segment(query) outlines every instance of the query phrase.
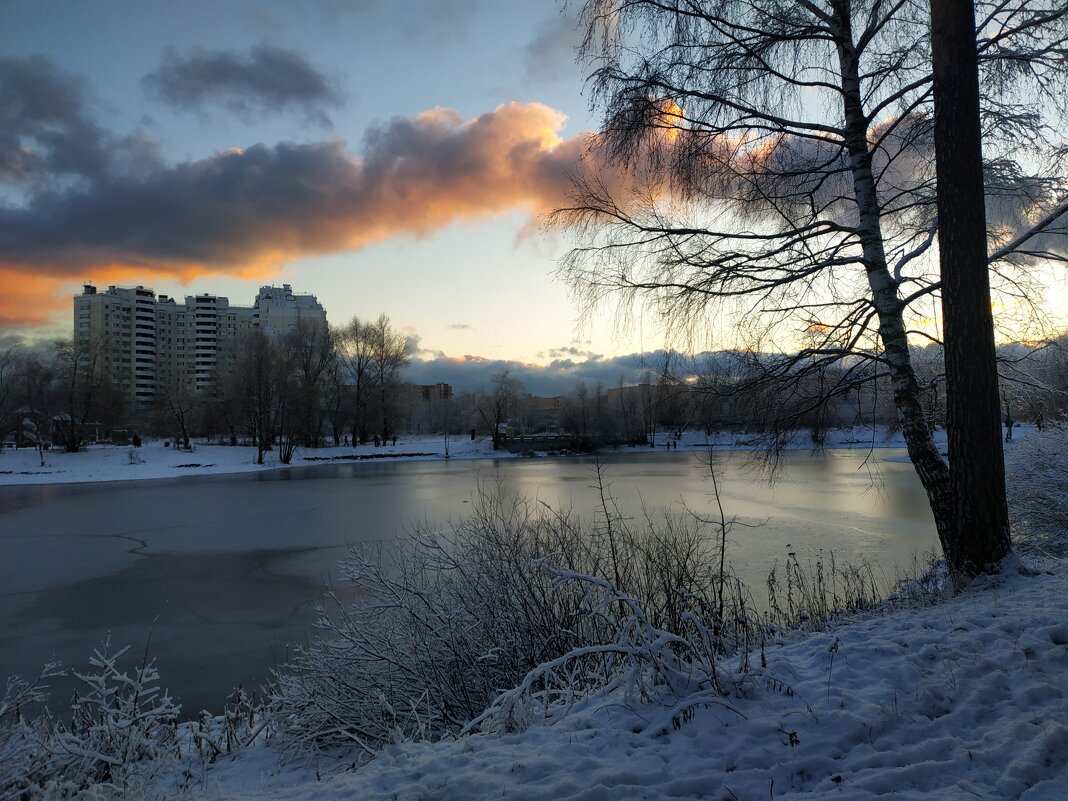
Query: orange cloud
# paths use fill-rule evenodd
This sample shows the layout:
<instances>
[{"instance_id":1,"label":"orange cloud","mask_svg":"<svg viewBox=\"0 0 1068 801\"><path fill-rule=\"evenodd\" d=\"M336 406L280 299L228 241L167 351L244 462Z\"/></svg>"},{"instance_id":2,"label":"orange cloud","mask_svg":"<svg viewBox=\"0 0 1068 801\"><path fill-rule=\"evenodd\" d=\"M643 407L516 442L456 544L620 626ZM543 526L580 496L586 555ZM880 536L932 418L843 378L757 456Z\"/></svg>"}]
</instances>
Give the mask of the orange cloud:
<instances>
[{"instance_id":1,"label":"orange cloud","mask_svg":"<svg viewBox=\"0 0 1068 801\"><path fill-rule=\"evenodd\" d=\"M45 325L55 315L64 309L70 310L70 298L60 296L70 282L49 278L35 278L27 275L20 270L0 267L0 282L9 289L0 294L0 328L29 327Z\"/></svg>"},{"instance_id":2,"label":"orange cloud","mask_svg":"<svg viewBox=\"0 0 1068 801\"><path fill-rule=\"evenodd\" d=\"M509 103L470 120L444 107L378 124L366 134L360 158L339 141L230 148L205 159L172 165L156 162L137 172L103 171L65 191L41 191L21 207L0 207L0 270L20 278L10 283L5 318L9 325L36 323L67 302L54 294L89 275L97 282L148 281L159 276L186 281L211 272L258 279L303 256L356 250L400 236L426 237L453 223L522 210L535 216L568 205L575 175L585 170L619 200L631 182L649 180L648 167L616 168L596 150L600 140L591 133L563 139L564 114L540 103ZM685 146L683 109L666 99L637 112L653 114L654 140L648 147L670 160L673 147ZM725 140L718 145L722 161L750 146L756 160L773 160L775 153L798 157L787 141L759 144ZM730 178L704 163L704 178Z\"/></svg>"},{"instance_id":3,"label":"orange cloud","mask_svg":"<svg viewBox=\"0 0 1068 801\"><path fill-rule=\"evenodd\" d=\"M637 189L665 200L693 196L700 202L729 202L741 213L759 217L771 197L776 213L794 201L808 206L814 194L827 213L852 214L847 171L834 172L843 157L841 143L781 136L764 138L687 136L683 109L668 100L647 102L634 113L652 115L654 131L642 160L623 168L604 155L598 134L562 138L565 115L541 103L509 103L470 120L445 107L391 119L368 130L358 157L341 141L232 148L202 160L170 165L148 159L134 172L102 168L63 189L41 190L21 206L0 206L0 276L10 277L0 308L0 324L39 325L70 302L64 295L87 276L100 283L143 282L164 278L187 281L210 273L253 279L268 276L284 264L307 256L356 250L397 237L427 237L449 225L520 210L535 216L570 205L576 175L587 178L624 206L630 189ZM896 192L923 171L899 153L923 141L928 121L919 115L871 131L888 166L882 182ZM673 172L669 193L664 168Z\"/></svg>"},{"instance_id":4,"label":"orange cloud","mask_svg":"<svg viewBox=\"0 0 1068 801\"><path fill-rule=\"evenodd\" d=\"M3 262L20 261L59 275L113 263L149 268L163 262L227 271L313 253L358 248L395 235L427 235L452 222L519 208L542 210L559 202L567 184L567 174L581 154L581 138L566 142L558 135L565 116L544 105L512 103L467 122L454 111L439 108L410 118L398 118L369 132L365 159L350 156L341 142L232 149L203 160L165 168L143 178L96 181L86 190L38 198L22 209L6 209L0 218L6 242Z\"/></svg>"},{"instance_id":5,"label":"orange cloud","mask_svg":"<svg viewBox=\"0 0 1068 801\"><path fill-rule=\"evenodd\" d=\"M285 263L305 256L358 249L399 236L426 237L451 224L522 209L534 215L564 205L573 172L577 169L589 137L561 138L565 115L539 103L510 103L468 121L450 109L435 108L410 118L394 118L368 132L362 158L351 155L341 141L232 148L204 160L157 168L134 176L118 175L97 178L67 192L43 192L21 207L0 208L0 271L17 279L10 282L5 319L10 326L38 323L66 299L53 300L57 288L90 275L96 282L147 281L156 276L186 280L209 273L263 278Z\"/></svg>"},{"instance_id":6,"label":"orange cloud","mask_svg":"<svg viewBox=\"0 0 1068 801\"><path fill-rule=\"evenodd\" d=\"M426 237L451 224L521 210L535 216L569 204L575 175L586 173L620 202L636 182L659 194L663 188L655 164L673 160L674 147L686 148L683 109L667 99L637 111L654 114L650 162L619 168L597 150L601 140L591 133L563 139L564 114L540 103L511 103L467 121L457 111L437 107L409 118L397 117L372 128L365 136L362 157L355 157L341 141L230 148L203 160L168 166L161 163L137 173L100 175L67 192L42 192L21 208L0 208L0 271L13 276L2 319L9 325L38 325L70 301L61 294L89 275L96 283L147 282L159 277L187 281L211 273L255 279L269 275L288 262L310 255L356 250L400 236ZM703 163L703 179L724 182L720 196L728 195L731 176L721 170L741 151L749 150L751 162L799 157L782 138L763 143L725 138L713 147L720 166Z\"/></svg>"},{"instance_id":7,"label":"orange cloud","mask_svg":"<svg viewBox=\"0 0 1068 801\"><path fill-rule=\"evenodd\" d=\"M0 263L0 282L10 290L0 293L0 328L30 328L47 326L71 314L72 277L47 274L29 274L20 266ZM158 267L148 268L137 265L115 265L95 265L90 276L87 272L83 280L91 279L97 284L126 284L151 282L152 278L175 278L186 283L209 271L192 267L180 266L172 270Z\"/></svg>"}]
</instances>

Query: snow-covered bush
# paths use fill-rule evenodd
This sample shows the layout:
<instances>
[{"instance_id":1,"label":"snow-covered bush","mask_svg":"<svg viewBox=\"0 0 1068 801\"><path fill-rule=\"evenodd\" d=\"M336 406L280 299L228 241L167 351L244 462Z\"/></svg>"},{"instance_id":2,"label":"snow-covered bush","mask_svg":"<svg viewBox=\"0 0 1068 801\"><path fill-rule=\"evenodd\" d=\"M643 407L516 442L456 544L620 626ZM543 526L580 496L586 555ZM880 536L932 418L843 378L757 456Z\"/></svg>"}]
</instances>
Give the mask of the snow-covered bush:
<instances>
[{"instance_id":1,"label":"snow-covered bush","mask_svg":"<svg viewBox=\"0 0 1068 801\"><path fill-rule=\"evenodd\" d=\"M1052 426L1021 439L1006 448L1006 478L1013 537L1018 546L1035 548L1062 556L1068 553L1068 427Z\"/></svg>"},{"instance_id":2,"label":"snow-covered bush","mask_svg":"<svg viewBox=\"0 0 1068 801\"><path fill-rule=\"evenodd\" d=\"M226 699L222 715L213 715L205 709L201 711L196 721L187 724L188 738L194 751L200 758L202 765L214 763L218 757L235 754L255 742L257 738L267 727L267 721L264 716L264 702L254 693L250 696L242 687L238 687Z\"/></svg>"},{"instance_id":3,"label":"snow-covered bush","mask_svg":"<svg viewBox=\"0 0 1068 801\"><path fill-rule=\"evenodd\" d=\"M139 794L175 763L178 706L157 686L159 674L147 657L129 673L118 668L118 661L128 652L128 647L112 653L107 642L90 657L90 671L73 673L85 687L72 701L70 723L64 723L46 710L32 719L17 718L9 724L3 720L4 715L29 703L44 704L48 699L44 679L57 674L55 665L49 665L36 683L9 681L7 694L0 711L0 799L43 799L70 798L87 793L94 798L126 797Z\"/></svg>"},{"instance_id":4,"label":"snow-covered bush","mask_svg":"<svg viewBox=\"0 0 1068 801\"><path fill-rule=\"evenodd\" d=\"M594 694L621 690L626 698L642 702L665 702L669 708L667 717L676 725L697 705L723 702L723 696L733 680L731 673L718 667L721 654L711 625L695 610L685 614L680 632L665 631L653 625L642 602L617 590L609 580L564 570L549 570L557 587L576 589L585 594L581 606L583 613L603 619L612 634L601 643L581 645L530 670L515 687L500 694L484 712L464 728L464 732L509 733L523 730L536 721L542 721Z\"/></svg>"},{"instance_id":5,"label":"snow-covered bush","mask_svg":"<svg viewBox=\"0 0 1068 801\"><path fill-rule=\"evenodd\" d=\"M603 513L594 524L499 489L478 492L469 517L444 529L418 525L402 542L375 548L354 548L339 568L343 586L329 593L320 608L317 638L295 649L286 665L276 672L268 714L274 744L288 757L306 757L325 751L360 763L390 743L453 736L472 727L509 731L558 705L620 684L647 700L667 691L717 695L728 690L731 675L744 674L773 632L817 615L822 621L835 613L869 608L880 596L868 569L837 566L832 557L809 575L795 559L788 567L783 595L764 611L757 610L746 587L730 571L723 555L732 523L719 507L717 515L646 513L635 523L618 510L599 473ZM729 657L733 674L722 669Z\"/></svg>"},{"instance_id":6,"label":"snow-covered bush","mask_svg":"<svg viewBox=\"0 0 1068 801\"><path fill-rule=\"evenodd\" d=\"M75 695L70 726L57 732L53 740L57 753L66 757L75 775L92 784L109 786L124 791L140 777L150 774L167 759L175 743L177 719L180 710L167 693L158 687L159 673L147 656L129 673L119 669L118 662L129 650L129 645L110 654L110 642L106 642L90 659L91 671L73 673L84 686L84 692Z\"/></svg>"},{"instance_id":7,"label":"snow-covered bush","mask_svg":"<svg viewBox=\"0 0 1068 801\"><path fill-rule=\"evenodd\" d=\"M3 697L0 701L0 799L34 799L38 794L40 780L49 774L51 761L49 751L42 746L48 736L46 721L40 717L27 717L27 711L44 704L48 696L48 679L62 674L57 663L48 663L34 681L27 681L16 676L8 679Z\"/></svg>"},{"instance_id":8,"label":"snow-covered bush","mask_svg":"<svg viewBox=\"0 0 1068 801\"><path fill-rule=\"evenodd\" d=\"M348 590L330 592L321 608L318 639L295 650L288 664L276 674L271 710L276 745L293 756L319 750L357 752L369 757L392 741L450 736L479 715L501 690L515 686L531 670L577 649L614 641L623 609L592 608L587 587L557 580L560 571L604 579L626 597L639 598L649 626L674 632L686 627L695 605L719 612L734 606L733 593L721 594L716 547L719 542L696 517L646 516L644 528L632 527L606 498L604 519L591 526L572 515L499 490L478 492L470 517L442 531L420 525L400 544L376 549L354 548L339 570ZM715 636L725 650L728 627L717 623ZM731 619L746 620L734 610Z\"/></svg>"}]
</instances>

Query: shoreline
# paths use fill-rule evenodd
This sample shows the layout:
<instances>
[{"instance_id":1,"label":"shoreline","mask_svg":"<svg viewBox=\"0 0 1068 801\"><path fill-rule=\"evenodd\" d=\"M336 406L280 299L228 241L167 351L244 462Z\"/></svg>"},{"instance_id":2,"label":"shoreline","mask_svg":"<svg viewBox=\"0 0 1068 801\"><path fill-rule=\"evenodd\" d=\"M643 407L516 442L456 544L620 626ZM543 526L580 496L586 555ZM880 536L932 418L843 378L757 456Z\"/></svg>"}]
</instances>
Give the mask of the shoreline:
<instances>
[{"instance_id":1,"label":"shoreline","mask_svg":"<svg viewBox=\"0 0 1068 801\"><path fill-rule=\"evenodd\" d=\"M336 464L356 464L401 461L433 461L542 458L591 454L541 452L522 454L493 450L490 439L450 438L448 458L445 454L442 436L421 436L400 441L396 446L329 446L315 449L298 448L290 465L279 463L276 451L266 452L264 464L255 463L255 447L195 443L190 452L163 446L163 440L146 440L142 446L91 445L75 454L54 450L45 451L45 466L41 468L37 452L29 449L0 451L0 486L33 486L164 479L191 476L244 474ZM713 439L698 431L687 431L670 450L663 444L655 446L619 446L602 449L595 454L608 455L680 451L755 452L762 448L752 433L722 433ZM866 430L830 430L819 450L880 450L906 447L900 433ZM784 450L807 450L816 449L805 431L800 433ZM945 447L945 431L937 431L936 440L941 447ZM1017 429L1021 438L1029 434L1030 426ZM665 444L668 435L661 435Z\"/></svg>"}]
</instances>

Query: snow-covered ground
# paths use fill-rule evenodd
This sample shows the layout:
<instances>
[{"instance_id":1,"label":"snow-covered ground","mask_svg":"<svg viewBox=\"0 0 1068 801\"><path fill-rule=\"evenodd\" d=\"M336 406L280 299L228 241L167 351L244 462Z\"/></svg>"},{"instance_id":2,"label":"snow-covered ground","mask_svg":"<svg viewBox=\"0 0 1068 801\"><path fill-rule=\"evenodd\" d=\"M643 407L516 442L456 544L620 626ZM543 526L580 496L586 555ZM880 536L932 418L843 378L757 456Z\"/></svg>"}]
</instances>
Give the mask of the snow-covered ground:
<instances>
[{"instance_id":1,"label":"snow-covered ground","mask_svg":"<svg viewBox=\"0 0 1068 801\"><path fill-rule=\"evenodd\" d=\"M376 447L371 443L356 447L347 446L312 449L297 448L290 466L281 464L276 451L265 452L263 466L256 463L255 447L195 444L192 451L164 447L162 441L147 440L139 449L128 446L91 445L76 455L53 449L44 453L45 467L35 450L23 449L15 451L6 448L0 456L0 485L90 482L168 478L195 475L244 473L321 464L331 461L374 461L444 459L444 440L440 437L399 439L396 446ZM449 440L450 458L509 457L507 452L494 453L489 439L473 440L456 437Z\"/></svg>"},{"instance_id":2,"label":"snow-covered ground","mask_svg":"<svg viewBox=\"0 0 1068 801\"><path fill-rule=\"evenodd\" d=\"M331 771L324 766L282 767L270 746L259 746L209 767L193 796L205 799L313 801L339 799L592 801L635 799L925 799L1017 799L1055 801L1068 798L1068 575L1063 564L1047 563L1038 575L1011 573L933 606L865 617L767 647L767 667L750 672L738 694L697 710L692 719L673 726L670 708L638 704L620 692L598 696L549 723L506 736L473 735L446 743L394 745L357 772Z\"/></svg>"},{"instance_id":3,"label":"snow-covered ground","mask_svg":"<svg viewBox=\"0 0 1068 801\"><path fill-rule=\"evenodd\" d=\"M162 441L147 440L142 447L93 445L78 453L71 454L55 449L44 452L44 467L35 449L3 450L0 454L0 485L46 484L168 478L195 475L245 473L342 461L435 460L445 458L445 444L442 436L401 438L395 446L376 447L372 444L311 449L298 448L290 465L280 464L276 451L266 452L263 465L256 464L256 448L198 444L190 451L165 447ZM679 450L699 450L712 446L719 450L751 450L761 446L754 435L724 432L717 437L707 438L703 432L689 431L676 443ZM828 448L905 447L900 433L889 435L858 430L829 431L825 444ZM493 451L490 438L450 437L448 448L450 459L515 458L506 451ZM660 434L657 447L623 447L614 450L621 453L664 451L670 437ZM799 436L792 448L811 448L813 444L804 436Z\"/></svg>"}]
</instances>

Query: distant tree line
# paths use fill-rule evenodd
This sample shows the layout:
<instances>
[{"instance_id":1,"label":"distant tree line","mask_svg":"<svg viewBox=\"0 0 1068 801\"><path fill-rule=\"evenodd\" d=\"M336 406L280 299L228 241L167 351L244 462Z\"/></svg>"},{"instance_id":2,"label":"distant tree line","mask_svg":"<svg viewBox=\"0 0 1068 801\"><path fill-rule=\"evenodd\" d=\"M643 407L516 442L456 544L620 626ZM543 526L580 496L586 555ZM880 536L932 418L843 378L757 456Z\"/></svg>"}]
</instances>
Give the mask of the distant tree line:
<instances>
[{"instance_id":1,"label":"distant tree line","mask_svg":"<svg viewBox=\"0 0 1068 801\"><path fill-rule=\"evenodd\" d=\"M369 322L356 318L338 327L304 321L280 337L255 329L240 339L233 354L220 354L220 364L229 364L209 389L198 391L182 377L160 378L152 407L138 409L110 377L102 362L103 342L83 348L69 339L43 345L14 344L0 351L0 442L27 445L47 444L74 452L93 439L127 441L134 434L164 438L183 448L195 440L256 446L259 458L272 449L287 463L296 448L392 441L393 436L427 435L491 437L496 448L511 434L555 434L567 437L572 446L588 450L612 444L666 444L688 429L760 435L773 445L802 432L818 445L829 429L881 426L894 430L899 426L889 376L871 361L784 365L782 359L749 352L723 351L690 358L670 352L630 383L578 382L570 394L552 399L533 397L509 371L498 372L478 391L445 397L402 380L411 356L406 339L384 314ZM1068 414L1068 337L1045 342L1000 346L1001 404L1014 421L1056 421ZM940 345L912 349L925 414L931 427L944 428L946 415L944 364Z\"/></svg>"}]
</instances>

